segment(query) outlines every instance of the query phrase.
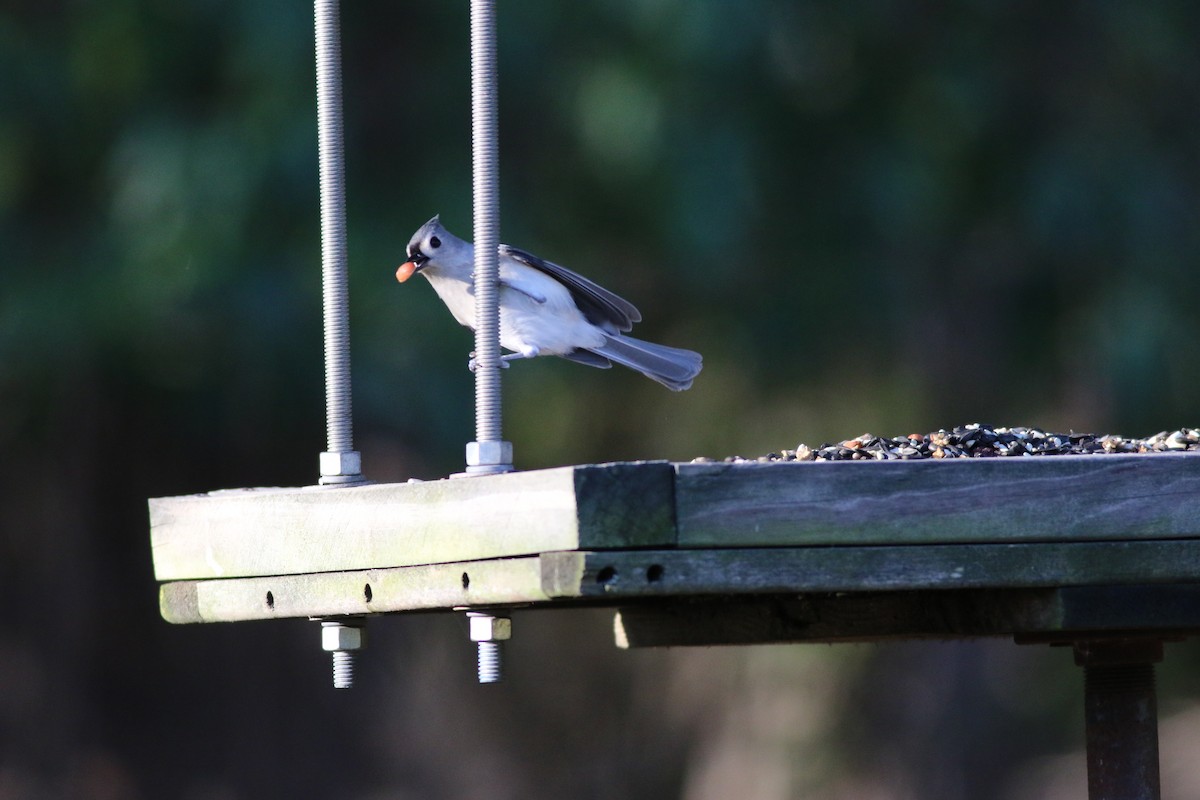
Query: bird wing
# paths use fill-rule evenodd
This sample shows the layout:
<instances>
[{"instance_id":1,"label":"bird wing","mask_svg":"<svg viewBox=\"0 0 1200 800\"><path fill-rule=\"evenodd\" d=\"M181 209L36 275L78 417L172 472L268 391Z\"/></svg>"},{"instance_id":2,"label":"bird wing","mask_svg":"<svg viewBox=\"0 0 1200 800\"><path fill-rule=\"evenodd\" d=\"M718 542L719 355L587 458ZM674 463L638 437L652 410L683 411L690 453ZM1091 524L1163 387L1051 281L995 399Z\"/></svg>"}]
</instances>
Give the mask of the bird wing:
<instances>
[{"instance_id":1,"label":"bird wing","mask_svg":"<svg viewBox=\"0 0 1200 800\"><path fill-rule=\"evenodd\" d=\"M501 244L499 250L501 255L510 257L559 281L566 287L579 310L589 322L612 333L630 331L634 323L641 320L640 312L634 305L586 278L566 268L514 247Z\"/></svg>"}]
</instances>

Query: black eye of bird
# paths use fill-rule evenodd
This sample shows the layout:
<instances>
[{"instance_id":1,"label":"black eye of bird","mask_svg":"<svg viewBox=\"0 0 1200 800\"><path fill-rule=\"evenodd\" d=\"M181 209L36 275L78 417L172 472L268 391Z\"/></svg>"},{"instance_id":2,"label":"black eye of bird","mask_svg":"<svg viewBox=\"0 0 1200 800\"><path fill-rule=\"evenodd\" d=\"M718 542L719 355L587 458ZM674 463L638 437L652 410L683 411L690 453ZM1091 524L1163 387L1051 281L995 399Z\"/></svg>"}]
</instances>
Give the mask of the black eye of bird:
<instances>
[{"instance_id":1,"label":"black eye of bird","mask_svg":"<svg viewBox=\"0 0 1200 800\"><path fill-rule=\"evenodd\" d=\"M436 236L432 236L430 240L430 246L435 249L440 247L441 243L440 239Z\"/></svg>"}]
</instances>

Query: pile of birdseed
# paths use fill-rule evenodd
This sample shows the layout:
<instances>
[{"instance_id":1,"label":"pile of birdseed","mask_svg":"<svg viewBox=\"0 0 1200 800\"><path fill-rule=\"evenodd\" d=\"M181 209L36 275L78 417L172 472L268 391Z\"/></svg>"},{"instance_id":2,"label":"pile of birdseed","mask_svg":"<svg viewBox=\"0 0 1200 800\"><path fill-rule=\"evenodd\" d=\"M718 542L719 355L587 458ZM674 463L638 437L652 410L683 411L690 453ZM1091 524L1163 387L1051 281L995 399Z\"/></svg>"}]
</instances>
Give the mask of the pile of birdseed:
<instances>
[{"instance_id":1,"label":"pile of birdseed","mask_svg":"<svg viewBox=\"0 0 1200 800\"><path fill-rule=\"evenodd\" d=\"M730 457L723 459L728 463L750 462L935 459L1098 454L1116 454L1200 451L1200 430L1184 428L1171 432L1163 431L1147 438L1127 438L1115 435L1101 435L1071 432L1055 433L1027 427L996 427L978 422L948 430L888 438L865 434L855 438L814 448L802 443L793 450L785 450L756 458ZM712 462L707 458L697 458L694 462Z\"/></svg>"}]
</instances>

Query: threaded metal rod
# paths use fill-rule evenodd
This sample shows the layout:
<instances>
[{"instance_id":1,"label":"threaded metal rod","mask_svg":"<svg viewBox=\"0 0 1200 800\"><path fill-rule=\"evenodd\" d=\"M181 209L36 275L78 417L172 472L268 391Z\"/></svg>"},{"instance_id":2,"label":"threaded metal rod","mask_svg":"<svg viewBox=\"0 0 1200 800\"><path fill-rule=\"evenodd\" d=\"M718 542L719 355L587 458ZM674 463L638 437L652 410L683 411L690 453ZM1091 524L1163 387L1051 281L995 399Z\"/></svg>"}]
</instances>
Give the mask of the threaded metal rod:
<instances>
[{"instance_id":1,"label":"threaded metal rod","mask_svg":"<svg viewBox=\"0 0 1200 800\"><path fill-rule=\"evenodd\" d=\"M315 0L316 71L318 114L325 369L328 454L353 456L349 458L322 458L322 482L344 482L359 475L357 452L353 453L352 434L346 229L339 0Z\"/></svg>"},{"instance_id":2,"label":"threaded metal rod","mask_svg":"<svg viewBox=\"0 0 1200 800\"><path fill-rule=\"evenodd\" d=\"M480 684L487 684L501 682L503 675L503 659L502 642L477 642L477 679Z\"/></svg>"},{"instance_id":3,"label":"threaded metal rod","mask_svg":"<svg viewBox=\"0 0 1200 800\"><path fill-rule=\"evenodd\" d=\"M472 153L473 157L474 251L475 258L474 271L476 325L475 338L476 438L478 442L501 442L501 396L499 326L498 262L499 228L497 86L495 0L471 0Z\"/></svg>"},{"instance_id":4,"label":"threaded metal rod","mask_svg":"<svg viewBox=\"0 0 1200 800\"><path fill-rule=\"evenodd\" d=\"M354 680L355 652L351 651L333 651L332 656L333 672L333 688L344 689L353 688Z\"/></svg>"},{"instance_id":5,"label":"threaded metal rod","mask_svg":"<svg viewBox=\"0 0 1200 800\"><path fill-rule=\"evenodd\" d=\"M507 616L500 616L484 611L467 611L467 617L469 622L470 636L477 646L477 681L482 684L498 683L503 677L503 644L512 636L512 625L511 618Z\"/></svg>"},{"instance_id":6,"label":"threaded metal rod","mask_svg":"<svg viewBox=\"0 0 1200 800\"><path fill-rule=\"evenodd\" d=\"M321 621L322 649L331 653L333 670L333 686L338 689L348 689L354 686L356 655L366 644L365 618L359 617L343 617L337 619Z\"/></svg>"}]
</instances>

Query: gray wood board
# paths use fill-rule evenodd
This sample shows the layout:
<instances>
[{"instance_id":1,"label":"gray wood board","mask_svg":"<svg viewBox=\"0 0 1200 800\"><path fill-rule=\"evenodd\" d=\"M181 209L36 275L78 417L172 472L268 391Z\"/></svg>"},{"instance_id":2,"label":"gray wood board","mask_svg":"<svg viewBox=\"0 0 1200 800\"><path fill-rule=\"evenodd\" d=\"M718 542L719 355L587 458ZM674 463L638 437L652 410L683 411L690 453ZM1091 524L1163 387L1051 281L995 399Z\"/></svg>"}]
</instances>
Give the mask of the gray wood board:
<instances>
[{"instance_id":1,"label":"gray wood board","mask_svg":"<svg viewBox=\"0 0 1200 800\"><path fill-rule=\"evenodd\" d=\"M952 639L1010 635L1022 642L1064 642L1147 636L1171 638L1200 632L1200 585L1165 585L1161 586L1072 587L1051 589L894 592L665 600L622 606L614 623L619 647L705 646L816 642L869 641L922 638Z\"/></svg>"},{"instance_id":2,"label":"gray wood board","mask_svg":"<svg viewBox=\"0 0 1200 800\"><path fill-rule=\"evenodd\" d=\"M1200 542L1185 540L1158 541L784 548L694 550L564 551L543 553L539 556L369 570L166 583L159 598L163 617L172 622L203 622L414 611L521 604L549 607L577 602L615 606L641 598L720 597L733 604L748 596L933 590L1053 588L1071 586L1107 586L1188 583L1200 586ZM1110 609L1104 615L1117 619L1119 609Z\"/></svg>"},{"instance_id":3,"label":"gray wood board","mask_svg":"<svg viewBox=\"0 0 1200 800\"><path fill-rule=\"evenodd\" d=\"M920 543L1108 540L1200 537L1200 454L1154 454L1026 457L946 460L677 464L676 508L679 547L766 546L821 544Z\"/></svg>"},{"instance_id":4,"label":"gray wood board","mask_svg":"<svg viewBox=\"0 0 1200 800\"><path fill-rule=\"evenodd\" d=\"M1200 539L1109 542L929 545L682 550L658 551L563 552L542 554L544 592L551 597L616 597L770 593L853 592L930 589L1015 588L1183 582L1200 582Z\"/></svg>"},{"instance_id":5,"label":"gray wood board","mask_svg":"<svg viewBox=\"0 0 1200 800\"><path fill-rule=\"evenodd\" d=\"M150 499L149 505L154 568L159 581L299 574L442 563L535 554L550 550L674 545L673 465L663 462L579 466L437 481L357 486L230 490L199 495Z\"/></svg>"},{"instance_id":6,"label":"gray wood board","mask_svg":"<svg viewBox=\"0 0 1200 800\"><path fill-rule=\"evenodd\" d=\"M491 607L549 600L541 590L541 568L537 556L488 561L301 575L172 582L160 586L160 612L171 623L222 622L263 619L373 614L390 612L449 609L466 606Z\"/></svg>"}]
</instances>

